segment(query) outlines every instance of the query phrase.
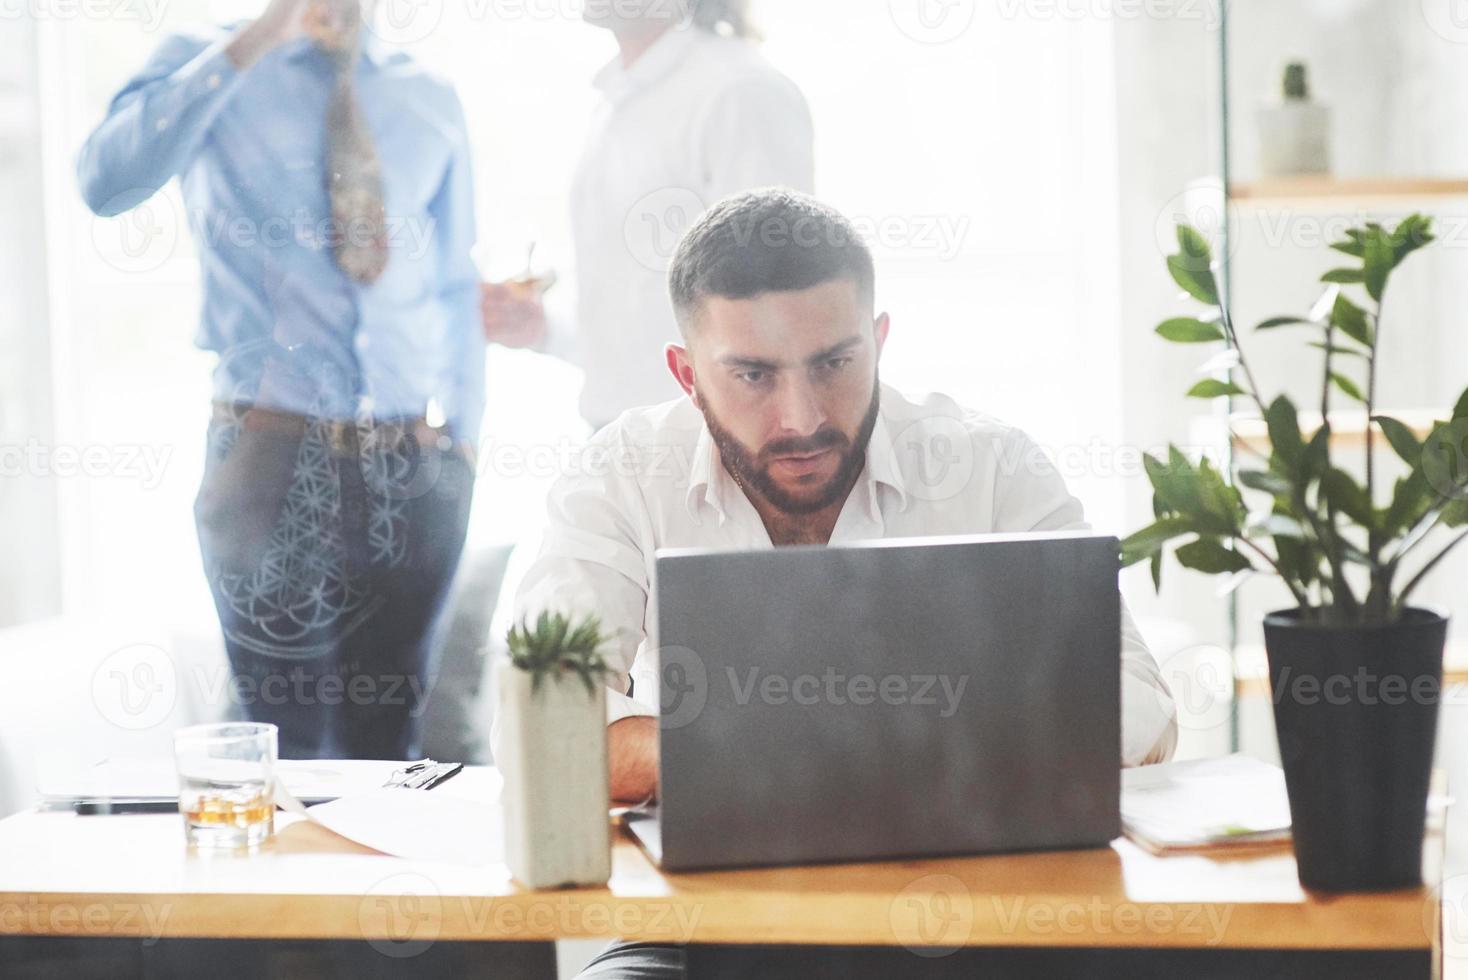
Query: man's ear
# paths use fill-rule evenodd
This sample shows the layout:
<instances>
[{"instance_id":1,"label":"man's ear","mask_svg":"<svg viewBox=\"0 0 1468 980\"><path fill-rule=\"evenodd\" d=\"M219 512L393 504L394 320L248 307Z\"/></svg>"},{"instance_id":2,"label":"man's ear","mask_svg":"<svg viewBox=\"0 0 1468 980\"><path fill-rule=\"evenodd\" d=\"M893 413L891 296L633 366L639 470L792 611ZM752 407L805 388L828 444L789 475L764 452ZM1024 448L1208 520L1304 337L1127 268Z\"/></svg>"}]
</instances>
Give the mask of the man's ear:
<instances>
[{"instance_id":1,"label":"man's ear","mask_svg":"<svg viewBox=\"0 0 1468 980\"><path fill-rule=\"evenodd\" d=\"M874 337L878 359L880 357L883 349L890 329L890 315L884 312L878 316L874 324Z\"/></svg>"},{"instance_id":2,"label":"man's ear","mask_svg":"<svg viewBox=\"0 0 1468 980\"><path fill-rule=\"evenodd\" d=\"M677 344L669 343L665 350L666 363L675 380L686 393L697 402L697 398L695 390L695 374L690 354L686 348Z\"/></svg>"}]
</instances>

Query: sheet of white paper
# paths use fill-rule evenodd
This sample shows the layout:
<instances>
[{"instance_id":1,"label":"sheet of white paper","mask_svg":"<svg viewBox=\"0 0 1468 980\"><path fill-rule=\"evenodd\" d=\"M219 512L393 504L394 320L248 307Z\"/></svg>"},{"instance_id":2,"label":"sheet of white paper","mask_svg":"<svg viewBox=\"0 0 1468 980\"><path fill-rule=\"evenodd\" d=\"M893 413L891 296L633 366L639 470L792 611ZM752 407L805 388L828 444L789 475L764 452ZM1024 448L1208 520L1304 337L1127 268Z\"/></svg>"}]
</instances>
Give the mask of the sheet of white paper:
<instances>
[{"instance_id":1,"label":"sheet of white paper","mask_svg":"<svg viewBox=\"0 0 1468 980\"><path fill-rule=\"evenodd\" d=\"M1157 840L1180 842L1211 839L1241 834L1288 830L1290 826L1290 814L1282 769L1239 754L1123 770L1121 809L1125 824Z\"/></svg>"},{"instance_id":2,"label":"sheet of white paper","mask_svg":"<svg viewBox=\"0 0 1468 980\"><path fill-rule=\"evenodd\" d=\"M305 814L311 820L344 837L387 854L410 859L480 866L502 860L502 837L500 808L497 800L473 799L432 791L381 789L368 793L356 794L305 809Z\"/></svg>"}]
</instances>

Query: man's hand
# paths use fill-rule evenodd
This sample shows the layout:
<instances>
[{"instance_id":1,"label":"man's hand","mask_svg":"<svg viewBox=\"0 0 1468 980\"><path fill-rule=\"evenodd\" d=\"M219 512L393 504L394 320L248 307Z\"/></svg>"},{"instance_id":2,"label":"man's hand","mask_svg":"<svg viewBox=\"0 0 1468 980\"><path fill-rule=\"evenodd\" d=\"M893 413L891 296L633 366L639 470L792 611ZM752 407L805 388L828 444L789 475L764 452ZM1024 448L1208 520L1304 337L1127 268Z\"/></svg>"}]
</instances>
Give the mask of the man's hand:
<instances>
[{"instance_id":1,"label":"man's hand","mask_svg":"<svg viewBox=\"0 0 1468 980\"><path fill-rule=\"evenodd\" d=\"M239 69L247 68L270 50L278 45L302 36L311 36L321 47L329 49L340 48L353 43L360 28L362 14L360 0L272 0L261 16L240 30L226 50L232 62Z\"/></svg>"},{"instance_id":2,"label":"man's hand","mask_svg":"<svg viewBox=\"0 0 1468 980\"><path fill-rule=\"evenodd\" d=\"M256 62L275 46L299 36L303 33L303 19L313 0L271 0L265 11L256 19L239 30L225 51L236 68L243 70Z\"/></svg>"},{"instance_id":3,"label":"man's hand","mask_svg":"<svg viewBox=\"0 0 1468 980\"><path fill-rule=\"evenodd\" d=\"M544 344L548 330L544 309L535 291L519 288L519 283L481 283L481 313L486 341L511 348L539 348Z\"/></svg>"},{"instance_id":4,"label":"man's hand","mask_svg":"<svg viewBox=\"0 0 1468 980\"><path fill-rule=\"evenodd\" d=\"M658 784L658 727L655 717L633 716L614 721L607 729L609 762L610 793L613 803L639 804L655 796Z\"/></svg>"}]
</instances>

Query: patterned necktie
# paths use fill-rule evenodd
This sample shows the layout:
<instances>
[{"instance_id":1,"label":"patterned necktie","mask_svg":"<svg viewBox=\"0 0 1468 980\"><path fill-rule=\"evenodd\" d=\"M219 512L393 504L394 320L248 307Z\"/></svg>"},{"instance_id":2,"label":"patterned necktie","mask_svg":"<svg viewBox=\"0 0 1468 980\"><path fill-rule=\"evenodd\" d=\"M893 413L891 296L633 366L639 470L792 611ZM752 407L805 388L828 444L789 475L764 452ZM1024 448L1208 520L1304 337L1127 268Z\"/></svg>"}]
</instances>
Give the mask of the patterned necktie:
<instances>
[{"instance_id":1,"label":"patterned necktie","mask_svg":"<svg viewBox=\"0 0 1468 980\"><path fill-rule=\"evenodd\" d=\"M371 285L380 277L389 259L381 165L356 99L354 72L360 48L360 32L353 31L351 42L338 48L323 48L334 68L335 82L327 111L327 157L328 189L334 226L333 255L340 268L355 282Z\"/></svg>"}]
</instances>

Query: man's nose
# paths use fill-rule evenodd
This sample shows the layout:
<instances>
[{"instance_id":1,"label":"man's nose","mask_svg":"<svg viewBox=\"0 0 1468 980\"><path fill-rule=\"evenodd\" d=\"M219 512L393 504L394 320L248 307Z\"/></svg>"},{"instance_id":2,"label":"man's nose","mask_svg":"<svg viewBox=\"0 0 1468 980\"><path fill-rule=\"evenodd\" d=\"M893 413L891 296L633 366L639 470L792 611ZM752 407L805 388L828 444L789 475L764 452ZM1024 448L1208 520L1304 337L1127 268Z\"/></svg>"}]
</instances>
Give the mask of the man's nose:
<instances>
[{"instance_id":1,"label":"man's nose","mask_svg":"<svg viewBox=\"0 0 1468 980\"><path fill-rule=\"evenodd\" d=\"M793 433L799 436L809 436L819 430L826 420L823 408L812 385L803 379L791 379L782 388L779 398L779 424L782 431Z\"/></svg>"}]
</instances>

